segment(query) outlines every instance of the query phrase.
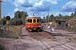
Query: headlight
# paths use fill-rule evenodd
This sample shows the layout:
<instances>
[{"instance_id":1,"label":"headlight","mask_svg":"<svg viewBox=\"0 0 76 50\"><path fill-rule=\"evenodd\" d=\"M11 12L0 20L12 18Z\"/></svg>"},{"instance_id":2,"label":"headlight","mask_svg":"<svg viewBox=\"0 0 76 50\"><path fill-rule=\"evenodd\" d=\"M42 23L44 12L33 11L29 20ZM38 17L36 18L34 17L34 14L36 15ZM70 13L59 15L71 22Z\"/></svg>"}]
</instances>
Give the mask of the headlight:
<instances>
[{"instance_id":1,"label":"headlight","mask_svg":"<svg viewBox=\"0 0 76 50\"><path fill-rule=\"evenodd\" d=\"M28 27L30 27L29 25Z\"/></svg>"},{"instance_id":2,"label":"headlight","mask_svg":"<svg viewBox=\"0 0 76 50\"><path fill-rule=\"evenodd\" d=\"M39 27L41 27L40 25Z\"/></svg>"}]
</instances>

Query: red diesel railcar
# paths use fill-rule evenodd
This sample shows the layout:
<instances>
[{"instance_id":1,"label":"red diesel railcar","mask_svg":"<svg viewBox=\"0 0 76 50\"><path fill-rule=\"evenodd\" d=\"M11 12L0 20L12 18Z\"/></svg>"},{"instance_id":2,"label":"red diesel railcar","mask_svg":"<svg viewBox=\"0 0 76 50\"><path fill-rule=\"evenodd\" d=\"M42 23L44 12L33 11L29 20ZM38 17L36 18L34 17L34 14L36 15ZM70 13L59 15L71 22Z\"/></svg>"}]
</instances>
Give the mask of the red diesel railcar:
<instances>
[{"instance_id":1,"label":"red diesel railcar","mask_svg":"<svg viewBox=\"0 0 76 50\"><path fill-rule=\"evenodd\" d=\"M30 31L30 32L35 30L40 31L42 30L41 22L41 18L39 17L30 17L26 19L26 24L25 25L27 30Z\"/></svg>"}]
</instances>

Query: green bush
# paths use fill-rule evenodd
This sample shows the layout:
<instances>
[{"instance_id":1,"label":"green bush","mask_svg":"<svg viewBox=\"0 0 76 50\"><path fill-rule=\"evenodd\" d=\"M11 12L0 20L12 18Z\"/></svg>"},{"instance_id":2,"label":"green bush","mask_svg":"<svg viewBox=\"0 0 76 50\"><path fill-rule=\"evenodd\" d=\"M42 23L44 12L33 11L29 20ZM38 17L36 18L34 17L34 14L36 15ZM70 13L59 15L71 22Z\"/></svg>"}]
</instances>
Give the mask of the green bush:
<instances>
[{"instance_id":1,"label":"green bush","mask_svg":"<svg viewBox=\"0 0 76 50\"><path fill-rule=\"evenodd\" d=\"M0 37L9 38L17 38L19 35L20 37L21 31L20 29L22 28L19 26L15 27L17 26L9 26L9 30L8 31L8 26L4 26L5 30L2 30L1 28L0 32L1 30L0 35Z\"/></svg>"},{"instance_id":2,"label":"green bush","mask_svg":"<svg viewBox=\"0 0 76 50\"><path fill-rule=\"evenodd\" d=\"M23 23L23 21L22 20L18 20L16 21L11 21L11 23L9 24L14 25L22 25Z\"/></svg>"},{"instance_id":3,"label":"green bush","mask_svg":"<svg viewBox=\"0 0 76 50\"><path fill-rule=\"evenodd\" d=\"M6 23L6 20L3 20L3 25L7 24Z\"/></svg>"},{"instance_id":4,"label":"green bush","mask_svg":"<svg viewBox=\"0 0 76 50\"><path fill-rule=\"evenodd\" d=\"M3 20L1 20L0 23L0 25L3 25Z\"/></svg>"},{"instance_id":5,"label":"green bush","mask_svg":"<svg viewBox=\"0 0 76 50\"><path fill-rule=\"evenodd\" d=\"M72 25L69 29L68 27L68 31L72 31L76 32L76 24Z\"/></svg>"}]
</instances>

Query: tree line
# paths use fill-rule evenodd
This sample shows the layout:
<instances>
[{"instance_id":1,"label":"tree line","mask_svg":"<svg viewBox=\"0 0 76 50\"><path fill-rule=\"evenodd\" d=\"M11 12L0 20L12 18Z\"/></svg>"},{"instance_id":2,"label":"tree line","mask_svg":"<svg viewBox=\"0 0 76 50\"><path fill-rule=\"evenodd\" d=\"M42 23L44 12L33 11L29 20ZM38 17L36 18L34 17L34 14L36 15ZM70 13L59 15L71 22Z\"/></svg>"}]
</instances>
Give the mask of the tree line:
<instances>
[{"instance_id":1,"label":"tree line","mask_svg":"<svg viewBox=\"0 0 76 50\"><path fill-rule=\"evenodd\" d=\"M54 21L58 20L67 21L71 19L72 18L76 17L76 9L73 13L72 12L70 16L68 15L63 16L62 14L57 15L59 16L54 16L53 14L45 16L44 18L43 16L43 21L41 22L45 23Z\"/></svg>"},{"instance_id":2,"label":"tree line","mask_svg":"<svg viewBox=\"0 0 76 50\"><path fill-rule=\"evenodd\" d=\"M63 20L67 21L72 18L76 17L76 9L73 13L72 12L70 16L68 15L62 16L64 15L60 14L57 16L52 15L54 14L48 15L42 18L41 22L44 23L50 22L58 20ZM25 20L27 16L28 18L28 13L24 11L18 11L14 13L14 17L10 19L10 24L13 25L21 25L25 23ZM4 18L0 21L0 25L1 24L5 25L6 23L6 16L4 16Z\"/></svg>"},{"instance_id":3,"label":"tree line","mask_svg":"<svg viewBox=\"0 0 76 50\"><path fill-rule=\"evenodd\" d=\"M9 20L10 21L10 25L20 25L24 24L25 20L28 15L28 13L24 11L18 11L14 13L14 17ZM7 20L6 21L6 16L4 16L3 20L2 18L3 24L4 25L5 25ZM1 24L2 24L2 23L1 22Z\"/></svg>"}]
</instances>

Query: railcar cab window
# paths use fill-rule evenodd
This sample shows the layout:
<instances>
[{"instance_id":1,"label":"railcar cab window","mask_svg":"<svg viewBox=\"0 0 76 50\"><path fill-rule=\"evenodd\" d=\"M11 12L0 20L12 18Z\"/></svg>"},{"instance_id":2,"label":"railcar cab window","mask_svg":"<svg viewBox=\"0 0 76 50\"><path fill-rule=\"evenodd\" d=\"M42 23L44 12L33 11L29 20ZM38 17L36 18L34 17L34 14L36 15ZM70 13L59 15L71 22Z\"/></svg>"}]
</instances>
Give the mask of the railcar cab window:
<instances>
[{"instance_id":1,"label":"railcar cab window","mask_svg":"<svg viewBox=\"0 0 76 50\"><path fill-rule=\"evenodd\" d=\"M40 19L37 19L37 22L40 22Z\"/></svg>"},{"instance_id":2,"label":"railcar cab window","mask_svg":"<svg viewBox=\"0 0 76 50\"><path fill-rule=\"evenodd\" d=\"M27 22L32 23L32 19L28 19Z\"/></svg>"},{"instance_id":3,"label":"railcar cab window","mask_svg":"<svg viewBox=\"0 0 76 50\"><path fill-rule=\"evenodd\" d=\"M36 23L36 19L33 19L33 22Z\"/></svg>"}]
</instances>

